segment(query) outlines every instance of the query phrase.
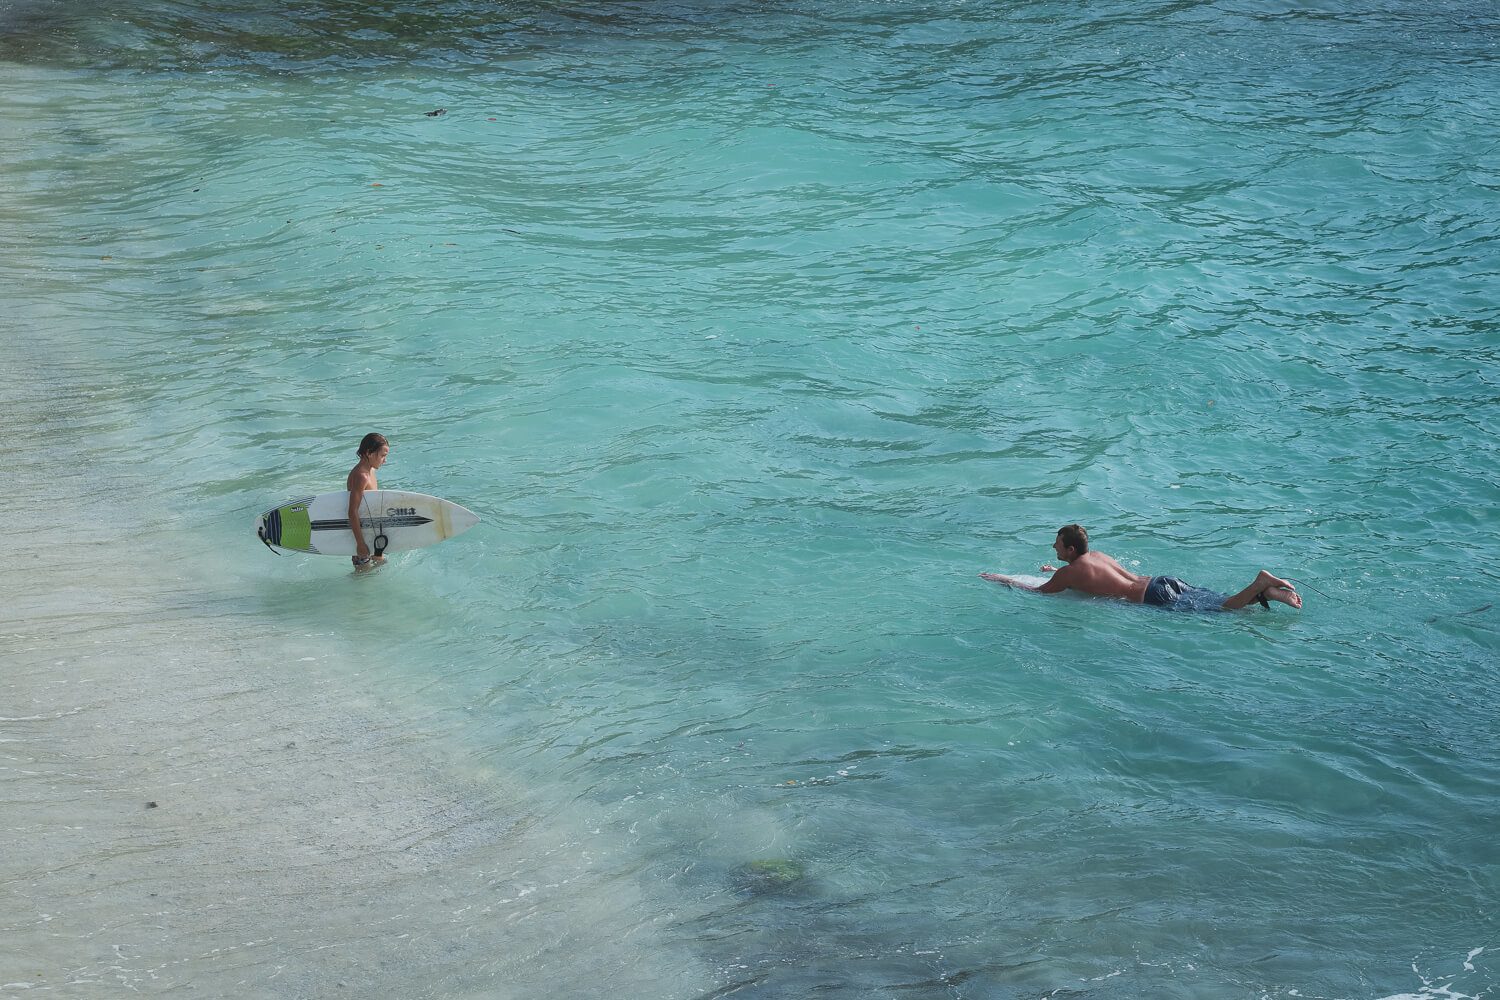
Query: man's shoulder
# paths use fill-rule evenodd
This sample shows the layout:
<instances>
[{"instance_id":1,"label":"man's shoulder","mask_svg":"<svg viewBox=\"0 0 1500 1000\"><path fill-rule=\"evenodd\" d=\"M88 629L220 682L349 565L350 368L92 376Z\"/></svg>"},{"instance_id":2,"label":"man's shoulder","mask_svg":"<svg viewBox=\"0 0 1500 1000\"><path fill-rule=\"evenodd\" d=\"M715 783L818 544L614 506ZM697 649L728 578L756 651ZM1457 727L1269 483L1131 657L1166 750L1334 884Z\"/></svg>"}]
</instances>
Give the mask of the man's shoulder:
<instances>
[{"instance_id":1,"label":"man's shoulder","mask_svg":"<svg viewBox=\"0 0 1500 1000\"><path fill-rule=\"evenodd\" d=\"M1067 585L1087 578L1091 573L1091 565L1081 559L1076 559L1065 564L1055 571L1052 578L1060 584Z\"/></svg>"},{"instance_id":2,"label":"man's shoulder","mask_svg":"<svg viewBox=\"0 0 1500 1000\"><path fill-rule=\"evenodd\" d=\"M1093 591L1102 586L1106 586L1117 574L1118 564L1110 557L1101 553L1090 552L1082 555L1064 568L1071 571L1062 581L1083 590Z\"/></svg>"}]
</instances>

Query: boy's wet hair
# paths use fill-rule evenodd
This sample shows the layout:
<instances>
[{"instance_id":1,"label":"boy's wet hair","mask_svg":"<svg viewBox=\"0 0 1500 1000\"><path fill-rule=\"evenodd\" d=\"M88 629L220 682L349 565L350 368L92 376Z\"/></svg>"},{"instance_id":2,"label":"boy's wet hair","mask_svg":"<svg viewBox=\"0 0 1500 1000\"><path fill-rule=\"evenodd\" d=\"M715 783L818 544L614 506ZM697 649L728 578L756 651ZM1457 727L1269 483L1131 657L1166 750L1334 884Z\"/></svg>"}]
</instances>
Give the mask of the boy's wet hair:
<instances>
[{"instance_id":1,"label":"boy's wet hair","mask_svg":"<svg viewBox=\"0 0 1500 1000\"><path fill-rule=\"evenodd\" d=\"M1088 551L1088 533L1080 524L1068 524L1058 530L1058 538L1064 546L1074 549L1078 555L1082 555Z\"/></svg>"},{"instance_id":2,"label":"boy's wet hair","mask_svg":"<svg viewBox=\"0 0 1500 1000\"><path fill-rule=\"evenodd\" d=\"M365 435L361 441L358 450L358 454L362 457L367 454L377 451L382 447L388 446L388 440L381 434L372 432Z\"/></svg>"}]
</instances>

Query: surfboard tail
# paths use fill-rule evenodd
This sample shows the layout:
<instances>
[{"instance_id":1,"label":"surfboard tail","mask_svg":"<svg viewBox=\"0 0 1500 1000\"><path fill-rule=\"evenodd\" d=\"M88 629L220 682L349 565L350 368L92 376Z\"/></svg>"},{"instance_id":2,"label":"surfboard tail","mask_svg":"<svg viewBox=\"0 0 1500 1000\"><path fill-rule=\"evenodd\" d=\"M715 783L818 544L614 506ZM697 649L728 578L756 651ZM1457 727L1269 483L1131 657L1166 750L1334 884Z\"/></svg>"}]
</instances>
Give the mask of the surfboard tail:
<instances>
[{"instance_id":1,"label":"surfboard tail","mask_svg":"<svg viewBox=\"0 0 1500 1000\"><path fill-rule=\"evenodd\" d=\"M256 535L269 547L277 547L293 551L316 552L311 543L312 524L308 508L313 497L276 507L258 516L256 523Z\"/></svg>"}]
</instances>

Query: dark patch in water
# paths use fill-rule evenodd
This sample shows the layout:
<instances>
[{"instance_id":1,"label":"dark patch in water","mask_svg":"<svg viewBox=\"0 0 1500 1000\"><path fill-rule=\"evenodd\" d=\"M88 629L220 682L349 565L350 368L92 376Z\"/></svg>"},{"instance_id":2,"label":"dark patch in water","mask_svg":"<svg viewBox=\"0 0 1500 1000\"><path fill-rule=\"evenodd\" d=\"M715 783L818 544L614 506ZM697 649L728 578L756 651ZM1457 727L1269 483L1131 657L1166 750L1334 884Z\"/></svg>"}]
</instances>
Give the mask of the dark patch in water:
<instances>
[{"instance_id":1,"label":"dark patch in water","mask_svg":"<svg viewBox=\"0 0 1500 1000\"><path fill-rule=\"evenodd\" d=\"M767 895L785 892L804 883L807 871L801 863L791 859L766 859L748 862L733 871L733 882L739 891L755 895Z\"/></svg>"},{"instance_id":2,"label":"dark patch in water","mask_svg":"<svg viewBox=\"0 0 1500 1000\"><path fill-rule=\"evenodd\" d=\"M339 71L376 69L395 65L437 67L483 65L560 49L590 50L601 40L634 43L671 39L674 45L701 39L722 18L754 13L712 3L702 9L671 4L637 4L621 9L566 8L537 3L479 3L460 0L427 5L401 0L371 3L339 0L302 4L268 2L200 4L185 13L177 6L125 5L101 19L95 5L66 0L0 5L0 61L67 68L167 72L230 70L276 75L311 69Z\"/></svg>"}]
</instances>

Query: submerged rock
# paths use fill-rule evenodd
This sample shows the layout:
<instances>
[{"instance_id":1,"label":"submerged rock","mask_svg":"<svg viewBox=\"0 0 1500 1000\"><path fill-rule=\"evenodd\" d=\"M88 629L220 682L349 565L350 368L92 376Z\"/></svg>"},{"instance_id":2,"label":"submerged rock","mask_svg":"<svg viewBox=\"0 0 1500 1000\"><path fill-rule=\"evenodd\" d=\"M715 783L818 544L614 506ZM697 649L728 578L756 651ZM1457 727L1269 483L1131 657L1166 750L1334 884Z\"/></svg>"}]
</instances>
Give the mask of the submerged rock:
<instances>
[{"instance_id":1,"label":"submerged rock","mask_svg":"<svg viewBox=\"0 0 1500 1000\"><path fill-rule=\"evenodd\" d=\"M789 859L767 859L748 862L735 870L734 877L738 888L747 892L759 894L774 893L784 891L803 881L806 876L806 869L800 862Z\"/></svg>"}]
</instances>

